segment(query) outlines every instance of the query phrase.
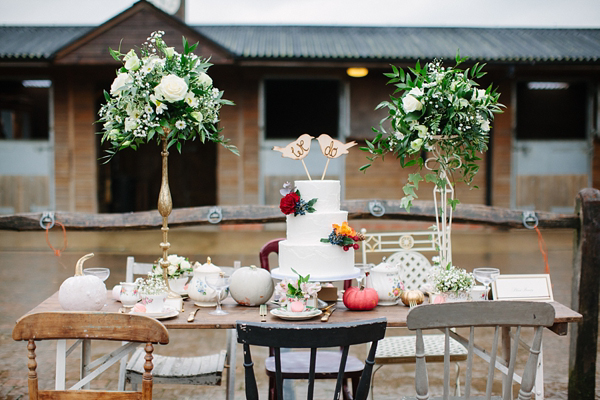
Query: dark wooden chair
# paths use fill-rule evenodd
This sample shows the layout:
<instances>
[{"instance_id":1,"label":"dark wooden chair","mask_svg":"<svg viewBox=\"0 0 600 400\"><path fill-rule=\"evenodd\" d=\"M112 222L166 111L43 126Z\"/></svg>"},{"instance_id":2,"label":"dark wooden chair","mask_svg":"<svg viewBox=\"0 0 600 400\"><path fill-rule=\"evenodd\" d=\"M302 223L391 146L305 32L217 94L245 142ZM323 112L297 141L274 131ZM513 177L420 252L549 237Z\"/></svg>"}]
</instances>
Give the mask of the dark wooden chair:
<instances>
[{"instance_id":1,"label":"dark wooden chair","mask_svg":"<svg viewBox=\"0 0 600 400\"><path fill-rule=\"evenodd\" d=\"M286 352L281 356L282 360L282 373L283 379L308 379L310 355L310 353L305 351L299 351L295 352ZM344 399L351 399L356 392L358 385L364 366L362 361L355 357L349 355L346 365L346 369L343 382L343 389L342 393ZM319 351L317 355L316 379L336 379L341 356L341 352L331 351ZM261 249L259 253L259 259L262 268L270 271L269 256L272 253L278 254L279 242L286 239L278 238L267 242ZM276 392L275 389L275 364L274 349L270 347L269 356L265 361L266 371L269 378L269 400L274 400ZM344 281L344 290L351 286L351 279ZM352 392L348 386L349 379L351 383Z\"/></svg>"},{"instance_id":2,"label":"dark wooden chair","mask_svg":"<svg viewBox=\"0 0 600 400\"><path fill-rule=\"evenodd\" d=\"M308 324L304 325L292 324L272 324L245 322L237 322L237 330L238 342L243 344L245 377L246 398L250 400L259 399L258 390L254 373L250 349L250 345L274 348L276 399L283 400L283 381L284 377L283 364L280 349L285 348L297 348L310 349L307 375L308 383L308 400L313 400L315 380L318 374L318 363L317 348L341 346L342 350L338 359L334 400L339 399L345 377L346 364L349 358L348 352L351 345L370 343L371 345L355 394L355 399L360 400L367 399L377 342L385 336L386 322L385 317L367 321L333 324Z\"/></svg>"},{"instance_id":3,"label":"dark wooden chair","mask_svg":"<svg viewBox=\"0 0 600 400\"><path fill-rule=\"evenodd\" d=\"M430 399L426 360L424 352L423 329L439 329L444 331L446 347L444 357L444 376L443 399L502 399L507 400L512 399L512 389L513 381L520 382L518 400L531 399L537 368L538 357L541 349L543 328L554 325L555 309L549 304L540 302L500 301L480 301L425 305L417 306L410 311L407 320L408 329L416 330L416 372L415 379L416 397L404 397L405 400L419 399L425 400ZM465 388L463 397L449 397L450 356L448 347L450 335L462 342L468 350ZM483 382L485 378L476 379L472 375L474 355L478 355L489 363L485 396L472 396L471 381ZM529 354L521 376L517 376L516 369L517 351L522 337L521 332L528 327L533 328L532 346L528 346ZM508 329L515 328L508 359L504 362L496 361L500 329ZM475 344L475 328L490 327L495 328L492 343L485 344L480 340ZM492 396L492 387L496 368L502 370L503 396ZM469 328L469 339L462 338L454 333L450 328Z\"/></svg>"},{"instance_id":4,"label":"dark wooden chair","mask_svg":"<svg viewBox=\"0 0 600 400\"><path fill-rule=\"evenodd\" d=\"M17 341L27 340L28 358L28 385L30 400L47 399L82 399L95 400L99 399L142 400L150 400L152 396L153 343L167 344L170 340L167 330L162 323L149 317L126 314L95 312L45 312L26 315L18 320L12 334L13 339ZM145 369L142 385L142 391L58 390L38 390L37 364L35 351L36 347L35 340L82 339L124 341L145 343Z\"/></svg>"}]
</instances>

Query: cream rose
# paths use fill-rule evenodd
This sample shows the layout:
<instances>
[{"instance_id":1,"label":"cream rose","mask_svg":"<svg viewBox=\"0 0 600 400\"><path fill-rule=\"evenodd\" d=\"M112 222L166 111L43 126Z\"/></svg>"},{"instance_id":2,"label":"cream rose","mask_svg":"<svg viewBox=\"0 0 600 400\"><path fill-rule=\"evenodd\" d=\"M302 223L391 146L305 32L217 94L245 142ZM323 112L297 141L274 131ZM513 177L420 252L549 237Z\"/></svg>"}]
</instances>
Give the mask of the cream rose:
<instances>
[{"instance_id":1,"label":"cream rose","mask_svg":"<svg viewBox=\"0 0 600 400\"><path fill-rule=\"evenodd\" d=\"M411 142L411 148L413 152L416 152L420 150L423 144L423 140L420 138L418 138Z\"/></svg>"},{"instance_id":2,"label":"cream rose","mask_svg":"<svg viewBox=\"0 0 600 400\"><path fill-rule=\"evenodd\" d=\"M202 122L204 118L201 112L197 111L193 111L195 112L191 112L191 116L199 123L201 123Z\"/></svg>"},{"instance_id":3,"label":"cream rose","mask_svg":"<svg viewBox=\"0 0 600 400\"><path fill-rule=\"evenodd\" d=\"M175 53L175 51L174 47L169 47L165 48L164 52L167 58L169 58L169 59L173 57Z\"/></svg>"},{"instance_id":4,"label":"cream rose","mask_svg":"<svg viewBox=\"0 0 600 400\"><path fill-rule=\"evenodd\" d=\"M185 80L175 75L170 74L162 78L160 83L155 89L155 93L157 98L165 100L169 102L174 102L179 101L184 99L188 91L188 86Z\"/></svg>"},{"instance_id":5,"label":"cream rose","mask_svg":"<svg viewBox=\"0 0 600 400\"><path fill-rule=\"evenodd\" d=\"M418 88L413 88L402 100L404 111L408 113L422 110L423 106L421 102L415 96L422 96L423 94L422 90Z\"/></svg>"},{"instance_id":6,"label":"cream rose","mask_svg":"<svg viewBox=\"0 0 600 400\"><path fill-rule=\"evenodd\" d=\"M124 123L125 131L129 132L134 130L137 126L138 125L136 120L132 118L126 118Z\"/></svg>"},{"instance_id":7,"label":"cream rose","mask_svg":"<svg viewBox=\"0 0 600 400\"><path fill-rule=\"evenodd\" d=\"M422 125L417 125L415 128L418 133L418 137L420 138L424 138L426 137L428 132L428 128L426 126Z\"/></svg>"},{"instance_id":8,"label":"cream rose","mask_svg":"<svg viewBox=\"0 0 600 400\"><path fill-rule=\"evenodd\" d=\"M199 72L198 75L198 82L201 86L205 87L209 87L213 82L212 78L207 74L203 72Z\"/></svg>"},{"instance_id":9,"label":"cream rose","mask_svg":"<svg viewBox=\"0 0 600 400\"><path fill-rule=\"evenodd\" d=\"M127 73L119 73L113 82L111 86L111 95L115 96L121 94L121 91L124 86L133 82L133 80L131 76Z\"/></svg>"}]
</instances>

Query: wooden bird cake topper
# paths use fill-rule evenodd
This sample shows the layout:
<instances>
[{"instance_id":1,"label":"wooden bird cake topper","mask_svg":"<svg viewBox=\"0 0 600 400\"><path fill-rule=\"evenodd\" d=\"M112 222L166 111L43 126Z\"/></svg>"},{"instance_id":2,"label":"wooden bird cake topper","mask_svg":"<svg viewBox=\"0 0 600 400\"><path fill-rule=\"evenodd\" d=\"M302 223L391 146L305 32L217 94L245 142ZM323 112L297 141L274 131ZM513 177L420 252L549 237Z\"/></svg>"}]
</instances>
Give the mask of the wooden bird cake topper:
<instances>
[{"instance_id":1,"label":"wooden bird cake topper","mask_svg":"<svg viewBox=\"0 0 600 400\"><path fill-rule=\"evenodd\" d=\"M319 143L322 153L327 157L327 162L321 179L323 180L325 176L328 166L330 159L340 157L341 155L348 154L348 149L358 144L354 141L346 143L340 141L332 138L326 134L322 134L316 139Z\"/></svg>"},{"instance_id":2,"label":"wooden bird cake topper","mask_svg":"<svg viewBox=\"0 0 600 400\"><path fill-rule=\"evenodd\" d=\"M275 146L271 149L278 151L282 153L282 157L289 158L296 160L301 160L305 170L309 179L312 180L303 159L308 155L313 137L308 134L303 134L297 139L284 147Z\"/></svg>"}]
</instances>

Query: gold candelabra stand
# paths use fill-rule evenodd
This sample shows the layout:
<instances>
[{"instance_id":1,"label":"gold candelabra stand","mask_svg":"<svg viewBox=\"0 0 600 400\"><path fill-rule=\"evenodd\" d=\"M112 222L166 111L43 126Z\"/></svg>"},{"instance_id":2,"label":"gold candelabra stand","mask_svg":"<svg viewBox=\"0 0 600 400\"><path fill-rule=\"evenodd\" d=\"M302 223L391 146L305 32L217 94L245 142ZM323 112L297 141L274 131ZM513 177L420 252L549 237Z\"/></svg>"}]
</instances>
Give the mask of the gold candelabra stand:
<instances>
[{"instance_id":1,"label":"gold candelabra stand","mask_svg":"<svg viewBox=\"0 0 600 400\"><path fill-rule=\"evenodd\" d=\"M163 127L164 135L161 140L162 146L161 157L162 155L162 173L161 186L158 201L158 210L162 218L162 226L161 230L163 239L160 245L163 254L160 263L163 273L163 278L166 283L169 298L181 298L181 295L173 291L170 287L167 270L169 265L168 259L168 251L170 247L170 243L168 241L168 217L172 211L173 206L168 179L168 157L169 153L167 149L167 139L170 129Z\"/></svg>"}]
</instances>

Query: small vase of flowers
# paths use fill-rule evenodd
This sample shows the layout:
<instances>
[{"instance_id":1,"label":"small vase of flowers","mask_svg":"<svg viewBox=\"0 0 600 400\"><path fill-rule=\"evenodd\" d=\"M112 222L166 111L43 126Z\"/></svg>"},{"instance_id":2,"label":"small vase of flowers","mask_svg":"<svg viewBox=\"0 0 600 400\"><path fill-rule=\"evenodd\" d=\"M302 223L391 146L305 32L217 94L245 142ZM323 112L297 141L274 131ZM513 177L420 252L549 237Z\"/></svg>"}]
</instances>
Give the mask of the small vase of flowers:
<instances>
[{"instance_id":1,"label":"small vase of flowers","mask_svg":"<svg viewBox=\"0 0 600 400\"><path fill-rule=\"evenodd\" d=\"M309 282L310 274L304 277L299 274L293 269L291 270L298 275L298 279L285 279L279 282L275 287L275 293L281 305L286 307L288 312L301 312L306 309L308 300L315 297L317 293L321 288L320 284L317 282Z\"/></svg>"},{"instance_id":2,"label":"small vase of flowers","mask_svg":"<svg viewBox=\"0 0 600 400\"><path fill-rule=\"evenodd\" d=\"M175 292L179 294L186 293L185 286L193 272L193 269L188 259L174 254L167 256L168 265L167 270L167 278L169 281L169 287ZM162 258L158 260L157 264L153 265L153 274L162 274L162 270L161 266Z\"/></svg>"},{"instance_id":3,"label":"small vase of flowers","mask_svg":"<svg viewBox=\"0 0 600 400\"><path fill-rule=\"evenodd\" d=\"M430 303L441 303L459 301L467 301L471 300L470 296L470 292L475 283L473 275L465 270L452 265L449 262L445 267L436 265L431 269L428 279L433 287L434 292L430 294Z\"/></svg>"},{"instance_id":4,"label":"small vase of flowers","mask_svg":"<svg viewBox=\"0 0 600 400\"><path fill-rule=\"evenodd\" d=\"M164 306L167 295L167 287L162 275L162 273L155 274L151 272L146 279L142 278L137 278L135 282L138 288L138 291L141 297L142 303L146 308L146 312L151 313L158 313L163 311Z\"/></svg>"}]
</instances>

